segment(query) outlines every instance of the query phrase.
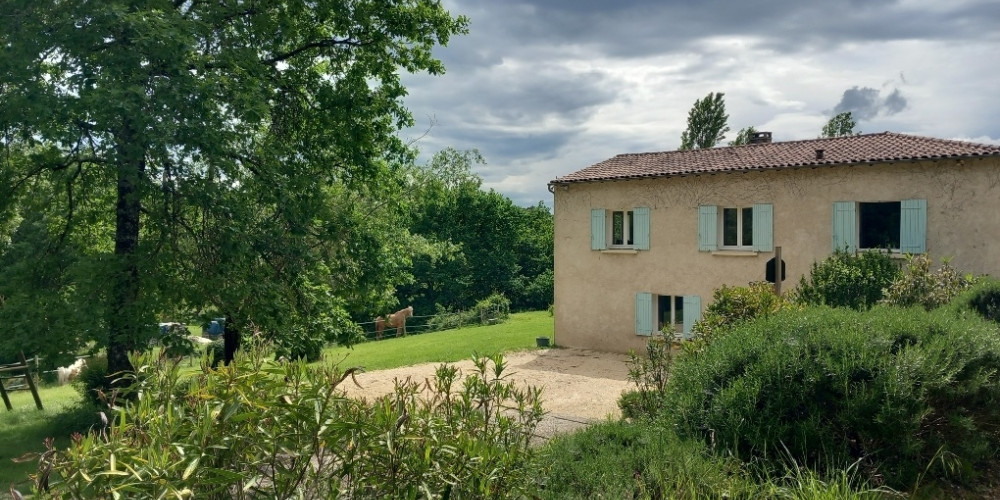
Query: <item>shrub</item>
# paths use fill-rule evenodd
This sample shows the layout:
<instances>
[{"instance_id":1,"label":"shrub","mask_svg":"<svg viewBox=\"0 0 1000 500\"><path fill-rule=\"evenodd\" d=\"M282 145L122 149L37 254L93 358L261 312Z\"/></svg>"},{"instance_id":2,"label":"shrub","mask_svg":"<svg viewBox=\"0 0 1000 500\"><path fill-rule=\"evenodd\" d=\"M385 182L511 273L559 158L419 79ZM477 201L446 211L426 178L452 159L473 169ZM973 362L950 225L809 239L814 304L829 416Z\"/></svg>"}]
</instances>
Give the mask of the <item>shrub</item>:
<instances>
[{"instance_id":1,"label":"shrub","mask_svg":"<svg viewBox=\"0 0 1000 500\"><path fill-rule=\"evenodd\" d=\"M361 339L362 333L360 327L350 319L346 312L338 308L325 313L303 317L279 334L273 336L272 340L274 344L275 356L291 360L303 360L314 362L319 360L323 349L328 343L347 340L353 342Z\"/></svg>"},{"instance_id":2,"label":"shrub","mask_svg":"<svg viewBox=\"0 0 1000 500\"><path fill-rule=\"evenodd\" d=\"M713 301L707 308L702 318L694 325L693 329L696 336L706 340L722 329L734 326L745 321L774 313L787 305L786 299L774 293L773 285L765 282L754 282L745 287L731 287L724 285L713 292Z\"/></svg>"},{"instance_id":3,"label":"shrub","mask_svg":"<svg viewBox=\"0 0 1000 500\"><path fill-rule=\"evenodd\" d=\"M436 314L429 319L427 324L429 331L440 331L458 328L480 321L475 311L450 311L438 304Z\"/></svg>"},{"instance_id":4,"label":"shrub","mask_svg":"<svg viewBox=\"0 0 1000 500\"><path fill-rule=\"evenodd\" d=\"M713 442L744 459L762 458L771 460L786 453L798 463L823 471L826 466L848 464L860 459L864 472L883 475L892 487L911 486L926 467L932 475L963 478L975 462L994 455L1000 442L1000 337L996 327L977 318L880 307L865 312L815 307L799 311L788 310L738 326L731 333L718 337L705 351L677 359L666 392L666 419L683 434Z\"/></svg>"},{"instance_id":5,"label":"shrub","mask_svg":"<svg viewBox=\"0 0 1000 500\"><path fill-rule=\"evenodd\" d=\"M495 293L477 303L474 310L476 316L482 324L489 324L506 322L510 314L510 301L502 294Z\"/></svg>"},{"instance_id":6,"label":"shrub","mask_svg":"<svg viewBox=\"0 0 1000 500\"><path fill-rule=\"evenodd\" d=\"M961 311L974 311L981 317L985 319L996 323L1000 323L1000 280L990 279L982 281L957 297L952 302L952 308Z\"/></svg>"},{"instance_id":7,"label":"shrub","mask_svg":"<svg viewBox=\"0 0 1000 500\"><path fill-rule=\"evenodd\" d=\"M475 371L461 382L456 368L443 365L422 394L423 383L398 383L395 394L369 403L346 398L337 388L353 371L341 372L335 367L273 362L269 353L255 345L240 351L231 365L180 378L176 361L144 355L134 358L133 398L115 407L112 421L85 435L75 434L68 449L57 451L49 440L35 481L39 494L56 498L108 498L121 495L138 498L507 498L531 486L529 467L534 453L528 442L542 414L536 389L520 389L508 380L503 357L474 358Z\"/></svg>"},{"instance_id":8,"label":"shrub","mask_svg":"<svg viewBox=\"0 0 1000 500\"><path fill-rule=\"evenodd\" d=\"M680 439L670 430L648 422L632 423L619 421L598 423L578 432L557 437L545 448L539 458L540 468L546 472L546 483L537 496L544 499L659 498L684 499L717 498L757 498L755 485L747 476L740 462L730 457L715 457L705 444L697 441Z\"/></svg>"},{"instance_id":9,"label":"shrub","mask_svg":"<svg viewBox=\"0 0 1000 500\"><path fill-rule=\"evenodd\" d=\"M219 339L213 341L206 346L205 355L205 361L209 363L211 368L216 368L224 361L225 353L224 339Z\"/></svg>"},{"instance_id":10,"label":"shrub","mask_svg":"<svg viewBox=\"0 0 1000 500\"><path fill-rule=\"evenodd\" d=\"M943 259L942 264L938 269L931 271L932 259L926 255L907 255L907 262L904 272L895 279L885 292L884 303L905 307L919 305L929 310L945 305L961 292L969 288L977 281L973 275L964 275L959 271L953 268L948 260Z\"/></svg>"},{"instance_id":11,"label":"shrub","mask_svg":"<svg viewBox=\"0 0 1000 500\"><path fill-rule=\"evenodd\" d=\"M795 298L799 303L814 305L827 305L833 307L849 307L860 310L874 306L883 296L883 290L891 285L900 274L899 266L894 262L888 253L881 251L868 251L856 253L849 253L838 250L824 261L812 264L808 279L803 276L795 293Z\"/></svg>"},{"instance_id":12,"label":"shrub","mask_svg":"<svg viewBox=\"0 0 1000 500\"><path fill-rule=\"evenodd\" d=\"M628 379L636 385L636 390L624 392L618 400L618 404L624 418L632 419L651 418L656 416L663 410L664 394L673 358L673 347L677 342L672 337L659 334L652 337L647 343L645 357L637 355L634 351L629 352L628 371Z\"/></svg>"},{"instance_id":13,"label":"shrub","mask_svg":"<svg viewBox=\"0 0 1000 500\"><path fill-rule=\"evenodd\" d=\"M106 406L106 401L102 401L100 394L111 394L111 390L112 382L115 377L109 377L108 368L108 364L106 356L102 355L97 355L87 359L85 365L81 370L75 381L76 386L79 391L86 401L101 406Z\"/></svg>"}]
</instances>

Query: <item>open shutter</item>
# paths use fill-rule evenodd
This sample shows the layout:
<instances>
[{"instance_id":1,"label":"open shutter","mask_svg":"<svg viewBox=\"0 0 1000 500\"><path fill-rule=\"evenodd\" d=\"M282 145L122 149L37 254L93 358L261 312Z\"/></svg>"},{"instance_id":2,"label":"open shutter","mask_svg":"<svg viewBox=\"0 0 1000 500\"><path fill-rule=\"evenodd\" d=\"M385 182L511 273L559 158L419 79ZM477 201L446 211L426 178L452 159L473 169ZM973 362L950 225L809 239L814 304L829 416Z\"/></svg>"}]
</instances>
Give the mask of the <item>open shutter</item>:
<instances>
[{"instance_id":1,"label":"open shutter","mask_svg":"<svg viewBox=\"0 0 1000 500\"><path fill-rule=\"evenodd\" d=\"M773 251L773 208L771 204L753 204L753 246L755 251L768 252Z\"/></svg>"},{"instance_id":2,"label":"open shutter","mask_svg":"<svg viewBox=\"0 0 1000 500\"><path fill-rule=\"evenodd\" d=\"M700 296L688 295L683 297L683 334L685 338L691 338L693 335L693 327L695 323L701 319L701 300Z\"/></svg>"},{"instance_id":3,"label":"open shutter","mask_svg":"<svg viewBox=\"0 0 1000 500\"><path fill-rule=\"evenodd\" d=\"M605 221L606 213L605 209L599 208L591 209L591 250L602 250L606 249L606 225Z\"/></svg>"},{"instance_id":4,"label":"open shutter","mask_svg":"<svg viewBox=\"0 0 1000 500\"><path fill-rule=\"evenodd\" d=\"M900 229L900 236L901 252L917 254L926 252L926 211L927 207L925 199L901 200Z\"/></svg>"},{"instance_id":5,"label":"open shutter","mask_svg":"<svg viewBox=\"0 0 1000 500\"><path fill-rule=\"evenodd\" d=\"M698 231L698 237L699 251L715 251L718 247L717 243L718 235L717 229L718 217L717 205L703 205L699 206Z\"/></svg>"},{"instance_id":6,"label":"open shutter","mask_svg":"<svg viewBox=\"0 0 1000 500\"><path fill-rule=\"evenodd\" d=\"M857 249L857 227L856 202L835 202L833 206L833 231L832 238L834 251L841 250L845 250L849 252L855 252Z\"/></svg>"},{"instance_id":7,"label":"open shutter","mask_svg":"<svg viewBox=\"0 0 1000 500\"><path fill-rule=\"evenodd\" d=\"M653 331L653 305L652 294L648 292L637 292L635 302L635 326L637 335L646 336L652 335Z\"/></svg>"},{"instance_id":8,"label":"open shutter","mask_svg":"<svg viewBox=\"0 0 1000 500\"><path fill-rule=\"evenodd\" d=\"M634 248L637 250L649 250L650 242L650 209L647 207L637 207L633 209L634 239Z\"/></svg>"}]
</instances>

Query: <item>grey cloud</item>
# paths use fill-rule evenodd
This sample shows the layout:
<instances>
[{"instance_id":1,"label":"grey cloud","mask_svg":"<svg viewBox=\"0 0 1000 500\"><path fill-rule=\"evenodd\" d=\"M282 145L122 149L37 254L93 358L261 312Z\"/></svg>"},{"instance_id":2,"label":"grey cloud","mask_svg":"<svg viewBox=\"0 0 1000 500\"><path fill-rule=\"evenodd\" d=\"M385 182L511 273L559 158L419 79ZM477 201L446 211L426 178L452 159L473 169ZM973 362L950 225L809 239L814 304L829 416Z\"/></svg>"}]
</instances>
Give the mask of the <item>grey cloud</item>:
<instances>
[{"instance_id":1,"label":"grey cloud","mask_svg":"<svg viewBox=\"0 0 1000 500\"><path fill-rule=\"evenodd\" d=\"M893 115L905 109L908 103L906 99L898 88L894 89L887 97L881 98L879 90L873 88L855 86L849 89L845 90L840 101L833 109L833 113L851 112L854 118L858 120L871 120L880 114Z\"/></svg>"}]
</instances>

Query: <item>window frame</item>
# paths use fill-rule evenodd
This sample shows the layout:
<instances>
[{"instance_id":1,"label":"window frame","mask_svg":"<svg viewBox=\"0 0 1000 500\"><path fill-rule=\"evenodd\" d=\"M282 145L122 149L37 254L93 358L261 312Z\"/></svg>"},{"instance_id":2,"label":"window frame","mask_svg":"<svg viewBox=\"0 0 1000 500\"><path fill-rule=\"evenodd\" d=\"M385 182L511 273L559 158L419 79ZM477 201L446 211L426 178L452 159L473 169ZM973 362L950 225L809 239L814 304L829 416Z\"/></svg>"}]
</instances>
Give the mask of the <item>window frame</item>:
<instances>
[{"instance_id":1,"label":"window frame","mask_svg":"<svg viewBox=\"0 0 1000 500\"><path fill-rule=\"evenodd\" d=\"M718 209L718 249L721 251L755 251L756 247L754 243L753 233L754 205L745 206L738 205L736 206L719 206ZM731 210L736 210L736 231L735 236L737 240L737 245L726 245L726 212ZM748 234L745 224L747 215L749 215L750 229ZM747 235L750 239L749 244L744 240Z\"/></svg>"},{"instance_id":2,"label":"window frame","mask_svg":"<svg viewBox=\"0 0 1000 500\"><path fill-rule=\"evenodd\" d=\"M606 225L606 240L608 243L607 247L610 249L630 249L635 248L635 221L634 210L608 210L610 216ZM621 214L623 219L622 227L623 231L622 239L623 243L615 243L615 218L616 214ZM624 237L627 233L628 238Z\"/></svg>"}]
</instances>

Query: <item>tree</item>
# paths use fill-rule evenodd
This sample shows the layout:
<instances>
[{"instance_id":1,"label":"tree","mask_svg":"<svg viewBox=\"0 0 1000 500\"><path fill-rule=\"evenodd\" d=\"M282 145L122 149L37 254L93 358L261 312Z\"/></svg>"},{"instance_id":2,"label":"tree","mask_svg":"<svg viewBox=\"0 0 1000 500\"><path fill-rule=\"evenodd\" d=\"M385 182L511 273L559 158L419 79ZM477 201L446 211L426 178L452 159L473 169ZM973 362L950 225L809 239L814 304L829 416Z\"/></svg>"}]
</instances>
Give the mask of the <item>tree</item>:
<instances>
[{"instance_id":1,"label":"tree","mask_svg":"<svg viewBox=\"0 0 1000 500\"><path fill-rule=\"evenodd\" d=\"M830 138L855 135L860 135L861 131L855 130L857 123L853 118L852 112L848 111L839 113L831 118L824 126L821 133L821 138Z\"/></svg>"},{"instance_id":2,"label":"tree","mask_svg":"<svg viewBox=\"0 0 1000 500\"><path fill-rule=\"evenodd\" d=\"M754 126L750 126L742 129L738 132L736 138L732 141L727 144L730 146L736 146L748 144L753 134L758 133Z\"/></svg>"},{"instance_id":3,"label":"tree","mask_svg":"<svg viewBox=\"0 0 1000 500\"><path fill-rule=\"evenodd\" d=\"M142 343L144 329L164 299L183 297L197 301L208 297L192 288L239 281L245 291L269 285L256 279L281 275L284 286L262 296L282 297L281 307L242 312L237 324L254 324L298 308L309 292L321 297L337 285L327 276L319 289L314 288L329 261L349 257L352 247L330 219L314 218L333 185L350 189L387 182L387 164L409 153L394 133L413 120L400 102L405 93L398 71L441 73L444 66L430 54L433 47L466 30L467 18L451 16L437 1L357 2L348 0L280 1L264 3L155 0L139 3L121 0L47 2L9 0L0 21L0 132L7 148L20 141L30 150L30 162L0 180L0 213L11 210L9 202L30 178L50 179L51 193L62 193L66 227L75 232L85 230L75 208L82 199L99 200L112 222L101 278L107 291L103 306L107 326L106 343L110 372L132 369L126 353ZM171 265L191 260L209 263L209 247L226 255L211 285L170 270ZM210 239L193 238L203 226L216 228ZM309 268L308 280L293 275Z\"/></svg>"},{"instance_id":4,"label":"tree","mask_svg":"<svg viewBox=\"0 0 1000 500\"><path fill-rule=\"evenodd\" d=\"M730 130L727 123L729 117L725 110L724 93L714 93L710 92L705 98L696 100L688 115L687 128L682 134L680 150L711 148L724 139L725 133Z\"/></svg>"}]
</instances>

